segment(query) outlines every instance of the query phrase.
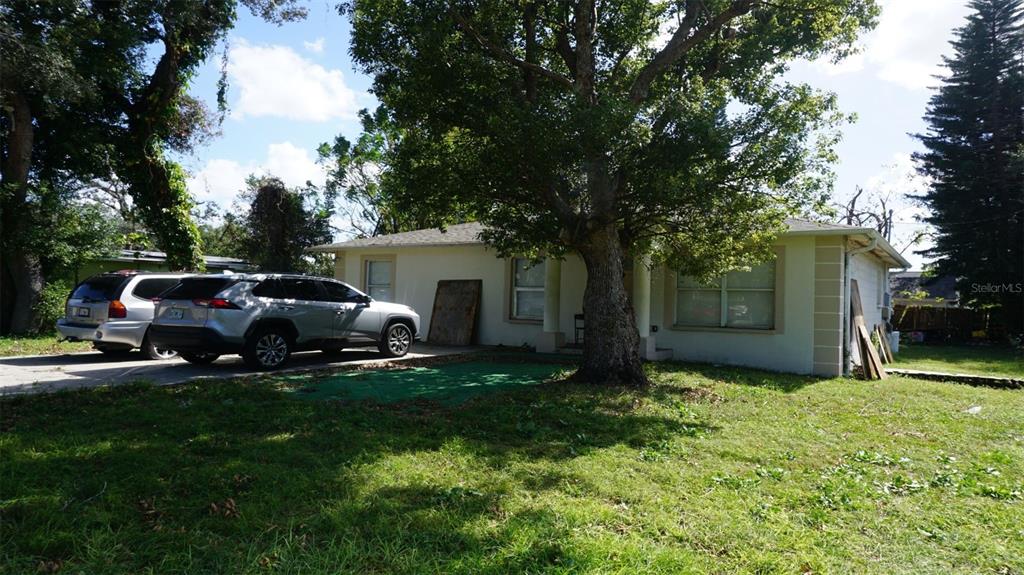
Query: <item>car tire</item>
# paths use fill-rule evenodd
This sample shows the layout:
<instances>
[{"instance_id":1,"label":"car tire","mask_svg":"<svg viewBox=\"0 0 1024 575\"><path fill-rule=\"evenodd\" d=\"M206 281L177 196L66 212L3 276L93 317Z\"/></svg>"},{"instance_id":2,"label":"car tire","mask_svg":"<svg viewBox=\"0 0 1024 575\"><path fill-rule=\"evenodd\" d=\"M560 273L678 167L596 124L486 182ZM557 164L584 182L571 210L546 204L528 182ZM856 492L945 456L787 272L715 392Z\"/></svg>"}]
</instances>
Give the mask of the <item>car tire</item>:
<instances>
[{"instance_id":1,"label":"car tire","mask_svg":"<svg viewBox=\"0 0 1024 575\"><path fill-rule=\"evenodd\" d=\"M167 349L159 349L151 343L148 332L141 343L141 350L144 357L150 360L168 360L177 356L178 352Z\"/></svg>"},{"instance_id":2,"label":"car tire","mask_svg":"<svg viewBox=\"0 0 1024 575\"><path fill-rule=\"evenodd\" d=\"M242 357L248 367L262 371L274 370L283 367L287 362L291 354L293 345L288 334L282 330L271 327L258 329L246 340L243 350Z\"/></svg>"},{"instance_id":3,"label":"car tire","mask_svg":"<svg viewBox=\"0 0 1024 575\"><path fill-rule=\"evenodd\" d=\"M385 330L382 338L378 345L379 351L387 357L401 357L407 354L412 345L413 339L413 332L406 323L396 322L389 325Z\"/></svg>"},{"instance_id":4,"label":"car tire","mask_svg":"<svg viewBox=\"0 0 1024 575\"><path fill-rule=\"evenodd\" d=\"M212 363L219 358L219 354L207 353L190 353L186 352L180 354L180 357L190 363L196 365L207 365Z\"/></svg>"}]
</instances>

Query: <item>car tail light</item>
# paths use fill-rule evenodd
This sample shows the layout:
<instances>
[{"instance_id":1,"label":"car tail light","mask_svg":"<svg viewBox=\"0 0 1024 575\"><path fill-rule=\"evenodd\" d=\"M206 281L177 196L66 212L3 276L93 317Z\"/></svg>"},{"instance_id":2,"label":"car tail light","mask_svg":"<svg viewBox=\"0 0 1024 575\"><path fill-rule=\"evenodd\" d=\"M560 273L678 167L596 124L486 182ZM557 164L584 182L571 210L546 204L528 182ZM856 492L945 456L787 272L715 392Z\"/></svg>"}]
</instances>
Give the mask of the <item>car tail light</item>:
<instances>
[{"instance_id":1,"label":"car tail light","mask_svg":"<svg viewBox=\"0 0 1024 575\"><path fill-rule=\"evenodd\" d=\"M241 309L241 308L229 300L221 298L202 298L200 299L193 299L192 303L197 306L215 309Z\"/></svg>"},{"instance_id":2,"label":"car tail light","mask_svg":"<svg viewBox=\"0 0 1024 575\"><path fill-rule=\"evenodd\" d=\"M127 310L124 304L118 300L114 300L109 303L108 310L108 318L126 318L127 314Z\"/></svg>"}]
</instances>

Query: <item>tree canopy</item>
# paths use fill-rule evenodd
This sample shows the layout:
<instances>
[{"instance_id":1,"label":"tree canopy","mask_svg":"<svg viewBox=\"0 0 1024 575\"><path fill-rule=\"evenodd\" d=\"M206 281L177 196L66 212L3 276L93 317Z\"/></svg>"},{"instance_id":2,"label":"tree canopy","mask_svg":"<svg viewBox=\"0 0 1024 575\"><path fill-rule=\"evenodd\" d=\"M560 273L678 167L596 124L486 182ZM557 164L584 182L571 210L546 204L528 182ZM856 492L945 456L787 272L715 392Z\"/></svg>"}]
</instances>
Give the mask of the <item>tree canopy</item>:
<instances>
[{"instance_id":1,"label":"tree canopy","mask_svg":"<svg viewBox=\"0 0 1024 575\"><path fill-rule=\"evenodd\" d=\"M463 209L488 225L486 240L503 254L581 254L589 275L584 304L588 333L581 375L587 379L642 384L637 334L622 282L624 256L649 257L686 273L704 277L770 257L770 245L787 217L821 201L830 189L835 124L843 120L833 96L780 79L789 61L797 58L844 57L858 33L873 26L878 10L873 0L719 0L651 1L541 0L514 3L494 0L401 2L356 0L343 6L353 21L352 52L357 63L374 76L373 91L403 135L388 166L408 184L395 189L399 208L434 220Z\"/></svg>"},{"instance_id":2,"label":"tree canopy","mask_svg":"<svg viewBox=\"0 0 1024 575\"><path fill-rule=\"evenodd\" d=\"M927 150L916 156L921 173L932 182L923 199L931 213L926 219L936 230L934 246L923 253L936 259L936 273L956 276L964 300L982 306L997 306L1005 326L1014 332L1024 332L1024 298L1019 290L1024 283L1024 59L1024 4L1019 0L975 0L966 24L956 31L952 56L943 59L950 72L931 99L925 118L930 130L919 137Z\"/></svg>"},{"instance_id":3,"label":"tree canopy","mask_svg":"<svg viewBox=\"0 0 1024 575\"><path fill-rule=\"evenodd\" d=\"M303 252L307 247L330 242L332 238L331 221L335 199L331 193L322 194L313 186L297 189L289 189L276 177L251 178L247 182L248 189L241 198L250 204L244 215L225 223L238 226L241 251L241 255L264 271L281 272L316 272L318 261Z\"/></svg>"},{"instance_id":4,"label":"tree canopy","mask_svg":"<svg viewBox=\"0 0 1024 575\"><path fill-rule=\"evenodd\" d=\"M49 0L45 2L17 2L0 4L0 95L5 113L0 119L3 183L0 207L3 213L2 247L3 253L2 293L3 327L19 332L27 330L44 280L39 245L32 242L33 230L47 223L40 207L71 197L63 191L82 187L83 181L116 179L127 186L144 223L174 267L184 269L201 267L199 234L190 218L191 203L182 168L166 156L168 151L187 152L215 132L216 116L185 92L188 82L233 25L239 3L268 20L278 23L302 17L306 13L291 0L129 0L83 2L76 0Z\"/></svg>"}]
</instances>

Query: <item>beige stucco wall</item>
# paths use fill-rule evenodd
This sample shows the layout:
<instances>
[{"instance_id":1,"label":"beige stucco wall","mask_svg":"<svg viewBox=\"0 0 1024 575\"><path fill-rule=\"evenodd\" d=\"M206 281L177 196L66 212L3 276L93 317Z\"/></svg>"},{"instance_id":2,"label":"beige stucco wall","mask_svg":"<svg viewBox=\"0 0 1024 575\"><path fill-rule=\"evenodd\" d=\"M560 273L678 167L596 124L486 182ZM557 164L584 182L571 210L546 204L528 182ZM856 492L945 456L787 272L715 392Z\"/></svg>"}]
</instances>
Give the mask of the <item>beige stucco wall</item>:
<instances>
[{"instance_id":1,"label":"beige stucco wall","mask_svg":"<svg viewBox=\"0 0 1024 575\"><path fill-rule=\"evenodd\" d=\"M865 325L869 332L877 325L883 323L882 314L882 303L881 289L888 289L886 280L887 272L886 264L871 252L853 255L850 259L849 270L851 279L857 280L860 295L864 314ZM860 366L860 359L851 329L851 350L854 363Z\"/></svg>"},{"instance_id":2,"label":"beige stucco wall","mask_svg":"<svg viewBox=\"0 0 1024 575\"><path fill-rule=\"evenodd\" d=\"M777 287L777 307L776 330L769 332L673 328L675 273L656 268L652 273L651 326L657 326L656 341L658 348L671 348L675 359L733 364L797 373L815 373L815 272L816 240L809 236L790 236L779 239L778 251L781 255ZM345 250L336 264L336 276L361 289L365 288L362 270L367 257L395 258L395 301L414 307L421 316L423 334L429 342L430 319L437 282L443 279L479 279L483 281L478 343L486 345L533 345L542 328L541 322L526 323L509 320L509 262L481 246L455 246L451 247L365 248ZM570 255L562 264L561 286L560 327L568 342L573 340L573 314L581 313L586 271L580 258Z\"/></svg>"},{"instance_id":3,"label":"beige stucco wall","mask_svg":"<svg viewBox=\"0 0 1024 575\"><path fill-rule=\"evenodd\" d=\"M421 317L422 334L429 342L429 325L438 280L479 279L483 282L478 340L484 345L532 346L542 329L542 321L524 322L509 319L509 306L510 264L508 260L497 258L495 252L480 246L456 246L450 247L367 248L345 250L343 263L336 268L336 277L364 290L363 266L367 258L382 257L393 257L395 262L394 301L414 307ZM561 285L560 328L570 342L572 338L573 315L582 312L582 299L586 273L581 259L570 255L562 264Z\"/></svg>"},{"instance_id":4,"label":"beige stucco wall","mask_svg":"<svg viewBox=\"0 0 1024 575\"><path fill-rule=\"evenodd\" d=\"M781 277L782 290L777 296L776 330L769 332L744 332L726 329L675 328L672 308L675 288L675 273L660 270L654 274L652 297L652 324L660 328L656 334L657 348L672 348L674 359L690 360L748 366L793 373L810 373L812 369L813 349L812 333L813 319L811 303L814 298L814 237L784 237L778 243L782 254Z\"/></svg>"}]
</instances>

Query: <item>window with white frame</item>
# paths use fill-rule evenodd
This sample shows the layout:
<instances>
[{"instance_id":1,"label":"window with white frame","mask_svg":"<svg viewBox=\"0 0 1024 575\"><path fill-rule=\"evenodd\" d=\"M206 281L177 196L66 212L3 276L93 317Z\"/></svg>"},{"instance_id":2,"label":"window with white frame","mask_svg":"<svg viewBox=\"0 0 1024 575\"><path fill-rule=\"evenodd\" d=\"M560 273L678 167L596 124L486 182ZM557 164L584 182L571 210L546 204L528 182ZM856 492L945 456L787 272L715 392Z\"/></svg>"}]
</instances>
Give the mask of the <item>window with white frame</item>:
<instances>
[{"instance_id":1,"label":"window with white frame","mask_svg":"<svg viewBox=\"0 0 1024 575\"><path fill-rule=\"evenodd\" d=\"M511 315L512 319L537 320L542 320L544 312L544 292L545 266L543 262L534 264L527 258L515 258L511 261L513 267L511 293Z\"/></svg>"},{"instance_id":2,"label":"window with white frame","mask_svg":"<svg viewBox=\"0 0 1024 575\"><path fill-rule=\"evenodd\" d=\"M689 277L681 276L677 284L675 324L681 326L771 330L775 328L775 261L751 267L750 271L733 271L708 284L702 284Z\"/></svg>"},{"instance_id":3,"label":"window with white frame","mask_svg":"<svg viewBox=\"0 0 1024 575\"><path fill-rule=\"evenodd\" d=\"M383 301L393 301L394 297L393 285L394 271L394 262L391 260L376 260L370 259L365 261L365 286L367 294L376 300Z\"/></svg>"}]
</instances>

